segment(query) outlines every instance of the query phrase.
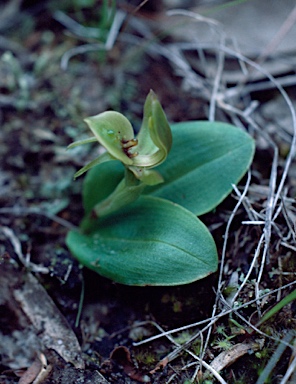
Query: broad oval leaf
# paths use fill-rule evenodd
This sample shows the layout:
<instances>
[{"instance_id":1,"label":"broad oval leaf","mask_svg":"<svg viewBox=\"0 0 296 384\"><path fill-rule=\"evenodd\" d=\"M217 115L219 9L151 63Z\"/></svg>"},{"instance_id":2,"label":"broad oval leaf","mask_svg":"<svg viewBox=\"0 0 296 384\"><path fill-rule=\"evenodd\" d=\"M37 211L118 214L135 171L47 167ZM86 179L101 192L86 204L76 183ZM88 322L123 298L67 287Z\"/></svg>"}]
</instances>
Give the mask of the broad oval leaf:
<instances>
[{"instance_id":1,"label":"broad oval leaf","mask_svg":"<svg viewBox=\"0 0 296 384\"><path fill-rule=\"evenodd\" d=\"M194 121L190 122L178 123L171 126L173 135L173 147L165 162L155 169L164 177L164 183L151 187L146 188L144 192L170 200L183 206L197 215L201 215L213 209L226 198L232 189L232 184L237 184L246 172L250 165L253 157L255 145L253 140L247 133L236 127L225 123L202 121Z\"/></svg>"},{"instance_id":2,"label":"broad oval leaf","mask_svg":"<svg viewBox=\"0 0 296 384\"><path fill-rule=\"evenodd\" d=\"M75 257L84 265L100 274L117 282L129 285L155 285L164 286L186 284L205 277L217 269L217 252L213 238L203 223L190 212L182 207L167 200L149 196L142 196L133 204L121 211L97 222L97 227L88 235L73 231L69 232L66 241L69 248Z\"/></svg>"}]
</instances>

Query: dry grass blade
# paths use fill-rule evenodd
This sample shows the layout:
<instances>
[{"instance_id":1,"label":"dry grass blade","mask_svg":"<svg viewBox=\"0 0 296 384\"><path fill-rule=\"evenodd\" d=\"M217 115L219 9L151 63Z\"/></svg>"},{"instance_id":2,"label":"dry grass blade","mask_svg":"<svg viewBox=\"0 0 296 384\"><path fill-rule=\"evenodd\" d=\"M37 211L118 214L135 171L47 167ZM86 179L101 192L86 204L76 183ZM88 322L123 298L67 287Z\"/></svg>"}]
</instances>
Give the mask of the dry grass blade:
<instances>
[{"instance_id":1,"label":"dry grass blade","mask_svg":"<svg viewBox=\"0 0 296 384\"><path fill-rule=\"evenodd\" d=\"M28 252L26 256L23 254L21 244L19 240L14 233L10 228L4 226L0 226L0 230L10 241L12 245L14 250L20 261L25 267L30 269L34 272L41 273L49 273L49 269L41 265L37 265L31 262L30 259L30 253Z\"/></svg>"}]
</instances>

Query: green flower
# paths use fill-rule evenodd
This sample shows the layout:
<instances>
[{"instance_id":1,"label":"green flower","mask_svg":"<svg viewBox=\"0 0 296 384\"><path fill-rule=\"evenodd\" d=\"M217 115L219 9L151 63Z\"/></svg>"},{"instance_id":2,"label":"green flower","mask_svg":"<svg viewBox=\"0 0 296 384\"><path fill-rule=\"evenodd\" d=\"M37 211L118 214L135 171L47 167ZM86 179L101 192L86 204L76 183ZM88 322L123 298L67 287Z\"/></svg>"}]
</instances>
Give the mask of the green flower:
<instances>
[{"instance_id":1,"label":"green flower","mask_svg":"<svg viewBox=\"0 0 296 384\"><path fill-rule=\"evenodd\" d=\"M76 142L70 145L69 148L82 144L89 143L97 140L102 145L106 148L107 152L103 154L88 164L76 173L75 177L79 176L94 166L103 162L113 160L119 160L134 174L136 178L150 185L156 184L162 181L162 177L156 172L148 169L158 166L165 160L172 146L172 137L171 130L166 118L165 114L155 93L151 90L148 95L145 102L143 121L138 135L135 137L132 126L128 119L120 113L113 111L107 111L85 119L85 121L93 133L95 137L87 140Z\"/></svg>"},{"instance_id":2,"label":"green flower","mask_svg":"<svg viewBox=\"0 0 296 384\"><path fill-rule=\"evenodd\" d=\"M75 178L81 175L93 167L104 162L114 160L121 161L125 167L125 171L123 179L112 193L94 207L90 215L85 219L83 227L86 228L89 226L90 218L105 216L131 203L137 199L144 190L145 185L155 185L163 182L162 176L156 171L151 169L162 163L167 157L172 145L172 136L170 127L167 121L166 116L155 93L151 90L146 99L144 106L143 121L138 135L135 137L132 126L128 119L120 113L113 111L107 111L97 115L85 119L85 121L95 136L89 139L73 143L67 148L72 148L79 145L97 141L106 148L106 152L86 165L75 174Z\"/></svg>"}]
</instances>

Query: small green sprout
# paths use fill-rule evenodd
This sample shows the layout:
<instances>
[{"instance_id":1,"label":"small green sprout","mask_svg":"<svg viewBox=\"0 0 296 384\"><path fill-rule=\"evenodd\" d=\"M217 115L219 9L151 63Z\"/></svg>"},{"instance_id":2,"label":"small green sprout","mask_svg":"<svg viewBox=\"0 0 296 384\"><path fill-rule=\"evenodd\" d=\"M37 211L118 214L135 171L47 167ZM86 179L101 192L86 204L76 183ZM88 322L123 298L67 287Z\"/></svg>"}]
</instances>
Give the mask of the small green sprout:
<instances>
[{"instance_id":1,"label":"small green sprout","mask_svg":"<svg viewBox=\"0 0 296 384\"><path fill-rule=\"evenodd\" d=\"M74 175L77 177L88 171L83 188L83 202L85 214L80 226L80 231L69 231L66 241L72 253L82 264L104 276L120 283L132 285L173 285L186 284L202 278L216 271L218 263L216 246L211 234L197 216L213 210L232 190L232 185L237 183L243 176L251 163L254 151L254 142L247 133L231 125L217 122L193 121L169 125L161 105L154 92L150 91L144 105L143 120L139 133L135 135L131 124L127 118L118 112L109 111L84 119L95 137L71 144L69 148L97 141L106 148L106 152L85 166Z\"/></svg>"}]
</instances>

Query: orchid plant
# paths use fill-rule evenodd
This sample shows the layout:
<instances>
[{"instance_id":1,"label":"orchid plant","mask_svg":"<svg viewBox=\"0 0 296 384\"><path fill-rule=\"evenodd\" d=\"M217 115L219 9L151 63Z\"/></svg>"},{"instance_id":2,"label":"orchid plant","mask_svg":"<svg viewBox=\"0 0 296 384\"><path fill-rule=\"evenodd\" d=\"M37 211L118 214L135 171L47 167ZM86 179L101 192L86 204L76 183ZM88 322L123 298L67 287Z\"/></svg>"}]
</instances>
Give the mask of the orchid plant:
<instances>
[{"instance_id":1,"label":"orchid plant","mask_svg":"<svg viewBox=\"0 0 296 384\"><path fill-rule=\"evenodd\" d=\"M200 121L186 122L169 125L166 116L158 99L154 92L150 91L144 105L143 120L139 133L135 136L131 123L123 114L113 111L107 111L95 116L84 119L95 137L71 144L69 148L97 141L107 150L80 170L74 175L77 177L88 171L83 188L83 201L85 212L79 231L69 231L66 242L73 255L84 265L117 282L132 285L172 285L185 284L202 278L217 270L218 259L216 247L212 235L197 216L213 210L232 190L232 185L237 183L244 175L252 161L254 150L254 143L251 137L241 129L225 123Z\"/></svg>"}]
</instances>

